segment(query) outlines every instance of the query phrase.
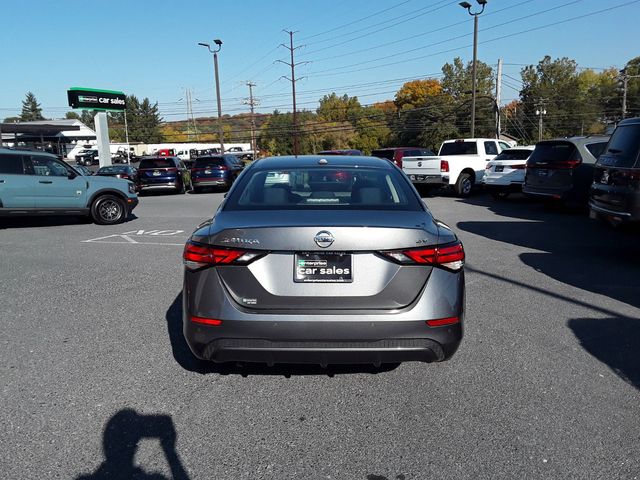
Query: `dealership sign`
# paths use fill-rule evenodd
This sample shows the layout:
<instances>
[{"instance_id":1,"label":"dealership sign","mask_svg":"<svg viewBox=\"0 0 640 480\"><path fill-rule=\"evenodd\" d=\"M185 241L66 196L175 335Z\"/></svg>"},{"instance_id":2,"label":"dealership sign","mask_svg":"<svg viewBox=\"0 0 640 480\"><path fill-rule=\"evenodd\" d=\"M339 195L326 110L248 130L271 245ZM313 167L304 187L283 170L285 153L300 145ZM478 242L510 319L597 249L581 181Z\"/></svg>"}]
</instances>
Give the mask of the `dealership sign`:
<instances>
[{"instance_id":1,"label":"dealership sign","mask_svg":"<svg viewBox=\"0 0 640 480\"><path fill-rule=\"evenodd\" d=\"M123 92L107 90L101 90L85 88L73 87L68 90L68 98L69 104L72 108L92 110L115 111L125 111L126 97Z\"/></svg>"}]
</instances>

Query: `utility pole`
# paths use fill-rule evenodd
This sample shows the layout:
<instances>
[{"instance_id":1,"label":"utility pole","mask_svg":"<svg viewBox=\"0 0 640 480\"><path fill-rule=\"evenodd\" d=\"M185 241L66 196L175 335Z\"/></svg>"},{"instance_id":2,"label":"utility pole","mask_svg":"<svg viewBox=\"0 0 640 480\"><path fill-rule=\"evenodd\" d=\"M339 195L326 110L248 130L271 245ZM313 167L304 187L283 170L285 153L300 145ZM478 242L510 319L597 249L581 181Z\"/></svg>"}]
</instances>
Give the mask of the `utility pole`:
<instances>
[{"instance_id":1,"label":"utility pole","mask_svg":"<svg viewBox=\"0 0 640 480\"><path fill-rule=\"evenodd\" d=\"M254 99L253 94L253 88L257 85L251 81L247 81L246 85L249 87L249 99L243 103L250 105L251 119L251 147L253 151L253 158L255 159L257 155L257 150L255 130L255 120L254 107L258 104L258 100Z\"/></svg>"},{"instance_id":2,"label":"utility pole","mask_svg":"<svg viewBox=\"0 0 640 480\"><path fill-rule=\"evenodd\" d=\"M496 138L499 139L501 132L501 125L500 106L501 102L502 82L502 78L503 60L498 58L497 72L496 87Z\"/></svg>"},{"instance_id":3,"label":"utility pole","mask_svg":"<svg viewBox=\"0 0 640 480\"><path fill-rule=\"evenodd\" d=\"M625 68L620 70L620 76L622 80L623 84L622 112L622 119L626 119L627 109L627 99L628 85L629 79L640 78L640 75L629 75Z\"/></svg>"},{"instance_id":4,"label":"utility pole","mask_svg":"<svg viewBox=\"0 0 640 480\"><path fill-rule=\"evenodd\" d=\"M536 116L537 114L539 118L538 131L539 129L538 141L542 141L543 133L543 115L546 115L547 113L546 109L544 107L544 101L546 100L541 99L537 105L536 103Z\"/></svg>"},{"instance_id":5,"label":"utility pole","mask_svg":"<svg viewBox=\"0 0 640 480\"><path fill-rule=\"evenodd\" d=\"M296 82L295 73L295 67L302 64L308 63L310 62L301 62L296 64L294 60L294 51L303 47L301 46L294 47L293 39L294 31L282 30L289 34L290 42L288 46L285 43L280 45L290 51L290 63L282 60L278 60L276 61L289 66L291 69L291 77L284 76L282 77L290 81L292 85L293 118L293 152L296 157L299 153L299 149L298 126L297 119L296 96L296 91L295 86Z\"/></svg>"}]
</instances>

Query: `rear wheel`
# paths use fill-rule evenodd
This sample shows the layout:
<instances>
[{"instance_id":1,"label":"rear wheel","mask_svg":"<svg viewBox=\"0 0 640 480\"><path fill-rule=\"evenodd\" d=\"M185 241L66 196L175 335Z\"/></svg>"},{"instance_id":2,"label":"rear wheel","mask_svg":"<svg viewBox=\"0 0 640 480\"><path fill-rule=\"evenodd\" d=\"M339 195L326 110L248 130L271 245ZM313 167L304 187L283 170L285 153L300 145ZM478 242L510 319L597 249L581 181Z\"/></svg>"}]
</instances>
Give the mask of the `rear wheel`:
<instances>
[{"instance_id":1,"label":"rear wheel","mask_svg":"<svg viewBox=\"0 0 640 480\"><path fill-rule=\"evenodd\" d=\"M456 182L454 186L454 190L458 197L468 197L471 193L473 185L473 180L470 174L466 173L461 173Z\"/></svg>"},{"instance_id":2,"label":"rear wheel","mask_svg":"<svg viewBox=\"0 0 640 480\"><path fill-rule=\"evenodd\" d=\"M123 200L113 195L104 195L97 198L93 203L91 209L91 216L95 223L102 225L110 225L119 223L125 220L127 215L125 204Z\"/></svg>"}]
</instances>

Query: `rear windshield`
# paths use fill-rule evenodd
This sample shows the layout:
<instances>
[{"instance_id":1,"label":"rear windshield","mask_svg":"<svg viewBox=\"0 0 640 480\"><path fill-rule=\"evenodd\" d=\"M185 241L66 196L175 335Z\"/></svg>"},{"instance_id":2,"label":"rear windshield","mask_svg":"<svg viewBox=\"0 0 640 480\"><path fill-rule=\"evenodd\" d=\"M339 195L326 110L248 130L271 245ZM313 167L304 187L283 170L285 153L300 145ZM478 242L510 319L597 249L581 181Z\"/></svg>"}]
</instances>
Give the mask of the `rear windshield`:
<instances>
[{"instance_id":1,"label":"rear windshield","mask_svg":"<svg viewBox=\"0 0 640 480\"><path fill-rule=\"evenodd\" d=\"M537 144L528 161L529 164L566 162L576 156L576 148L571 142L542 142Z\"/></svg>"},{"instance_id":2,"label":"rear windshield","mask_svg":"<svg viewBox=\"0 0 640 480\"><path fill-rule=\"evenodd\" d=\"M394 158L394 150L373 150L372 152L372 156L384 159L393 160Z\"/></svg>"},{"instance_id":3,"label":"rear windshield","mask_svg":"<svg viewBox=\"0 0 640 480\"><path fill-rule=\"evenodd\" d=\"M441 148L439 154L440 156L455 155L468 155L477 154L477 142L455 141L457 142L444 143Z\"/></svg>"},{"instance_id":4,"label":"rear windshield","mask_svg":"<svg viewBox=\"0 0 640 480\"><path fill-rule=\"evenodd\" d=\"M599 159L598 163L605 166L628 168L640 165L638 158L640 147L640 125L626 125L617 127L612 136L604 152Z\"/></svg>"},{"instance_id":5,"label":"rear windshield","mask_svg":"<svg viewBox=\"0 0 640 480\"><path fill-rule=\"evenodd\" d=\"M422 211L422 207L402 173L392 169L359 168L351 167L339 168L310 167L281 170L254 170L241 177L240 184L235 188L225 204L224 210L309 210L324 209L347 210L381 210Z\"/></svg>"},{"instance_id":6,"label":"rear windshield","mask_svg":"<svg viewBox=\"0 0 640 480\"><path fill-rule=\"evenodd\" d=\"M139 169L145 169L166 168L170 168L175 167L174 163L168 159L158 158L156 159L145 159L141 160L139 165Z\"/></svg>"},{"instance_id":7,"label":"rear windshield","mask_svg":"<svg viewBox=\"0 0 640 480\"><path fill-rule=\"evenodd\" d=\"M198 158L195 162L195 167L200 168L212 167L225 165L224 159L220 157L204 157L202 158Z\"/></svg>"},{"instance_id":8,"label":"rear windshield","mask_svg":"<svg viewBox=\"0 0 640 480\"><path fill-rule=\"evenodd\" d=\"M533 150L527 150L509 149L502 152L493 159L496 160L526 160L531 154Z\"/></svg>"}]
</instances>

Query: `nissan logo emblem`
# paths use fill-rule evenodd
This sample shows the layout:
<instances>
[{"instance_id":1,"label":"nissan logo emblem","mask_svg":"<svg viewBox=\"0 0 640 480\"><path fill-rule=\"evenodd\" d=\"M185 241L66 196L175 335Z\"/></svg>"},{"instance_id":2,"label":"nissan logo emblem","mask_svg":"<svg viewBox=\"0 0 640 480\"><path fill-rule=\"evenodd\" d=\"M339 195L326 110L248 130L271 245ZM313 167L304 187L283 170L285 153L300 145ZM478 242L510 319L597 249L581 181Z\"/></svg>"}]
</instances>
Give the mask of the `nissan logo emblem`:
<instances>
[{"instance_id":1,"label":"nissan logo emblem","mask_svg":"<svg viewBox=\"0 0 640 480\"><path fill-rule=\"evenodd\" d=\"M322 230L315 235L314 240L317 245L322 248L328 248L333 244L335 240L331 232Z\"/></svg>"},{"instance_id":2,"label":"nissan logo emblem","mask_svg":"<svg viewBox=\"0 0 640 480\"><path fill-rule=\"evenodd\" d=\"M419 161L417 164L418 167L422 167L422 162Z\"/></svg>"}]
</instances>

